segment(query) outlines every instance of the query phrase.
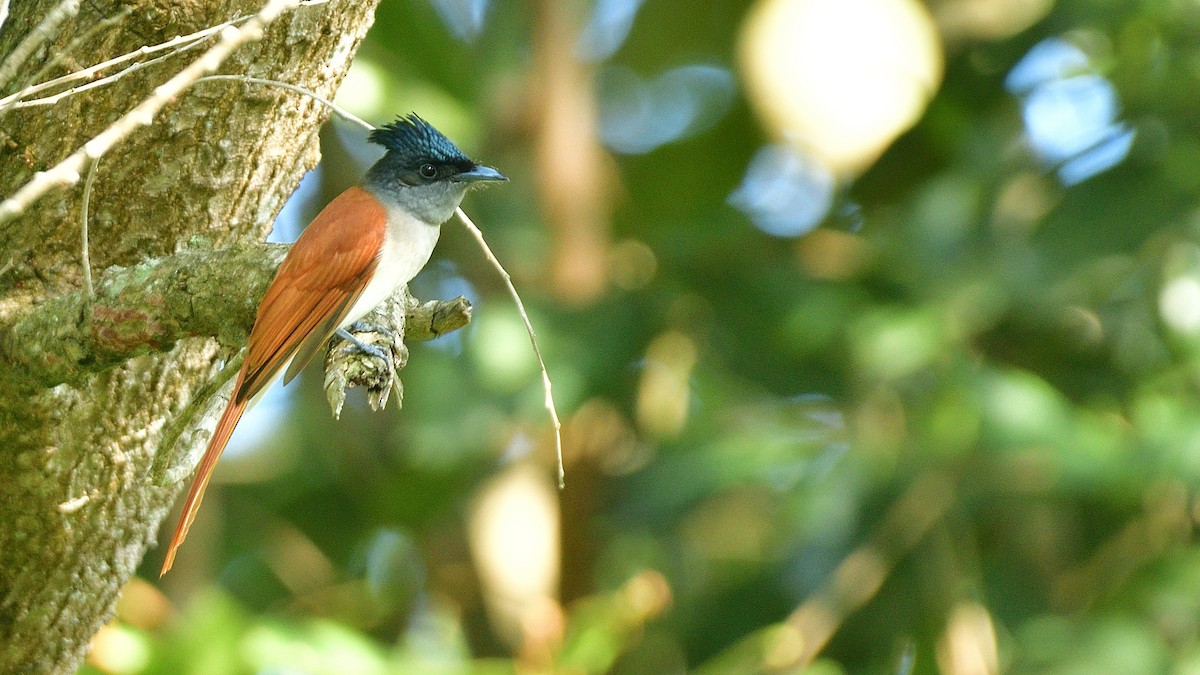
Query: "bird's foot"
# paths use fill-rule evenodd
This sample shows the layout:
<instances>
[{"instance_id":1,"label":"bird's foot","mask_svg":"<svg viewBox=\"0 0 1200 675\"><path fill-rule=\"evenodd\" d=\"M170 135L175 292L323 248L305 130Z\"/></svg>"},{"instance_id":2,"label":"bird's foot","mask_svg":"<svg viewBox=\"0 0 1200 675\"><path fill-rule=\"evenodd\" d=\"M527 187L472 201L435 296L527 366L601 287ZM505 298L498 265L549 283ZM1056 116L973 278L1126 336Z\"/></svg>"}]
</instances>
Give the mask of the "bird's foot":
<instances>
[{"instance_id":1,"label":"bird's foot","mask_svg":"<svg viewBox=\"0 0 1200 675\"><path fill-rule=\"evenodd\" d=\"M344 329L339 329L335 332L337 336L351 343L352 346L342 349L343 353L349 353L356 350L381 360L386 368L390 367L392 361L391 356L388 351L379 346L365 343L360 340L350 332ZM367 332L372 331L386 334L392 332L385 329L368 328L359 332ZM352 329L358 331L359 329L351 326Z\"/></svg>"}]
</instances>

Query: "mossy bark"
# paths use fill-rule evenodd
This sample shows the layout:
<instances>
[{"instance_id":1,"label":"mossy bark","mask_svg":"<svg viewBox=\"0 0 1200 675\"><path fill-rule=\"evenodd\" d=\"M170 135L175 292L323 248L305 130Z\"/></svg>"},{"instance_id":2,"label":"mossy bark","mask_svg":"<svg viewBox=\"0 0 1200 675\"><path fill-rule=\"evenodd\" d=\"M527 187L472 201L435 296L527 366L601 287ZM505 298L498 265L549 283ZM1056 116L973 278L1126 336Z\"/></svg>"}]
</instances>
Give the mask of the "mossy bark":
<instances>
[{"instance_id":1,"label":"mossy bark","mask_svg":"<svg viewBox=\"0 0 1200 675\"><path fill-rule=\"evenodd\" d=\"M0 556L0 672L65 672L79 667L93 634L112 616L114 601L151 545L206 434L183 434L177 450L159 455L163 437L195 403L230 352L215 337L235 345L249 327L257 297L278 261L278 251L244 243L260 241L287 197L318 158L317 131L328 112L315 102L292 93L226 82L197 83L154 120L101 159L91 203L91 260L99 281L94 301L83 295L80 256L80 187L53 192L0 230ZM9 195L34 175L71 153L204 50L203 46L124 77L114 84L70 96L55 105L0 113L0 194ZM256 2L124 2L86 1L18 71L0 95L15 92L57 53L66 55L48 77L259 10ZM294 82L331 98L372 19L375 1L299 6L271 24L260 41L241 47L220 71ZM0 35L0 58L8 54L60 0L17 2ZM126 10L127 16L84 40L73 40L100 21ZM221 292L214 290L230 270L248 272ZM188 426L203 429L211 406ZM219 250L194 247L198 238Z\"/></svg>"}]
</instances>

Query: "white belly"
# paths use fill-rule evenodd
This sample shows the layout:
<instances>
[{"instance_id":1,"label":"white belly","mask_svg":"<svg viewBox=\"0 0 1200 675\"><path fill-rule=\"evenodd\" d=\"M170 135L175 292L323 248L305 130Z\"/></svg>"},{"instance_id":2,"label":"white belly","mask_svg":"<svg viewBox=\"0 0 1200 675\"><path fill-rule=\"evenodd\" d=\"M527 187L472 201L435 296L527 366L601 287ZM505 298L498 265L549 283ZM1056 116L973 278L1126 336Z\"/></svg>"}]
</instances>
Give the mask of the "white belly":
<instances>
[{"instance_id":1,"label":"white belly","mask_svg":"<svg viewBox=\"0 0 1200 675\"><path fill-rule=\"evenodd\" d=\"M408 283L427 263L440 235L440 226L432 226L409 215L397 208L388 208L388 226L378 264L372 278L339 327L344 329L372 310L401 286Z\"/></svg>"}]
</instances>

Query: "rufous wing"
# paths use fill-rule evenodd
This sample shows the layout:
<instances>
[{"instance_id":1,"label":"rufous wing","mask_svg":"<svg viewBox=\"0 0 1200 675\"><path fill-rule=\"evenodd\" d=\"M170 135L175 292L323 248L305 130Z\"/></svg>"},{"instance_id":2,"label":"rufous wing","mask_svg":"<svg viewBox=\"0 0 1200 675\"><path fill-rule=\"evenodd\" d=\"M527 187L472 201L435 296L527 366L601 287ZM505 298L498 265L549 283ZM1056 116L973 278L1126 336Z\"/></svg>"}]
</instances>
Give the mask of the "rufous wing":
<instances>
[{"instance_id":1,"label":"rufous wing","mask_svg":"<svg viewBox=\"0 0 1200 675\"><path fill-rule=\"evenodd\" d=\"M293 245L260 303L244 361L233 394L201 460L170 543L160 575L168 572L197 512L213 469L249 402L294 358L299 356L291 371L298 372L333 334L371 278L376 269L387 226L387 212L372 194L356 186L339 195L314 219Z\"/></svg>"},{"instance_id":2,"label":"rufous wing","mask_svg":"<svg viewBox=\"0 0 1200 675\"><path fill-rule=\"evenodd\" d=\"M237 395L240 400L248 400L308 343L325 344L368 283L377 266L387 226L387 212L375 197L362 188L354 187L341 194L318 215L293 246L260 304L243 366L245 380ZM310 360L316 350L306 350ZM297 363L296 372L306 364Z\"/></svg>"}]
</instances>

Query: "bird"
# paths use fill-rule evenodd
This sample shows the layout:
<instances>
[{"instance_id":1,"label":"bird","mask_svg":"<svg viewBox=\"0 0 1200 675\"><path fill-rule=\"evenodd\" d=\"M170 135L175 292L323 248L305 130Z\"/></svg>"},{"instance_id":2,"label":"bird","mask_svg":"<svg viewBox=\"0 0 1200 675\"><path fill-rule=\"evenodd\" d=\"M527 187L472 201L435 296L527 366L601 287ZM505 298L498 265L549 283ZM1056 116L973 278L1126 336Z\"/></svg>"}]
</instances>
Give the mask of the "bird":
<instances>
[{"instance_id":1,"label":"bird","mask_svg":"<svg viewBox=\"0 0 1200 675\"><path fill-rule=\"evenodd\" d=\"M292 245L260 302L232 395L201 458L163 562L160 577L169 571L195 517L214 468L241 417L278 377L289 383L336 333L378 357L382 352L358 341L345 330L409 281L426 265L438 240L441 225L450 219L471 187L509 180L496 169L473 161L437 129L413 112L372 131L367 140L386 148L383 157L369 168L360 184L345 190L322 210Z\"/></svg>"}]
</instances>

